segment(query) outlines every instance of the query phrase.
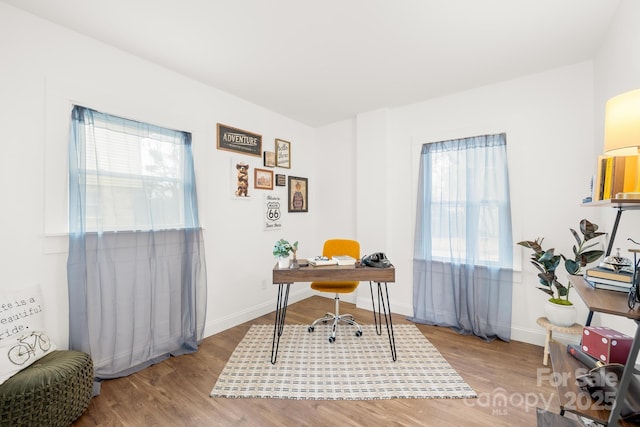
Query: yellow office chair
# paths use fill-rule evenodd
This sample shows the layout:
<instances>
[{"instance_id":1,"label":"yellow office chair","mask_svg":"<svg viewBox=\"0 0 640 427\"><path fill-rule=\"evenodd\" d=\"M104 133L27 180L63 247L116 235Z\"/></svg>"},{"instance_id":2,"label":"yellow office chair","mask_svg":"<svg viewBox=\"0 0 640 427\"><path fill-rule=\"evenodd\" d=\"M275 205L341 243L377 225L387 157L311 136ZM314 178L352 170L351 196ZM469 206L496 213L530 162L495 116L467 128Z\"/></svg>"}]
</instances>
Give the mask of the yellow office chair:
<instances>
[{"instance_id":1,"label":"yellow office chair","mask_svg":"<svg viewBox=\"0 0 640 427\"><path fill-rule=\"evenodd\" d=\"M351 293L358 287L359 283L357 280L352 282L311 282L311 288L321 292L330 292L335 293L335 313L326 312L325 316L314 321L308 328L308 332L313 332L317 323L325 323L332 322L332 330L329 342L334 342L336 335L336 329L339 322L343 322L355 326L357 329L355 336L362 336L362 329L358 323L354 321L354 316L350 314L339 315L339 293ZM325 242L322 255L329 258L338 255L348 255L358 260L360 257L360 243L354 240L340 239L330 239Z\"/></svg>"}]
</instances>

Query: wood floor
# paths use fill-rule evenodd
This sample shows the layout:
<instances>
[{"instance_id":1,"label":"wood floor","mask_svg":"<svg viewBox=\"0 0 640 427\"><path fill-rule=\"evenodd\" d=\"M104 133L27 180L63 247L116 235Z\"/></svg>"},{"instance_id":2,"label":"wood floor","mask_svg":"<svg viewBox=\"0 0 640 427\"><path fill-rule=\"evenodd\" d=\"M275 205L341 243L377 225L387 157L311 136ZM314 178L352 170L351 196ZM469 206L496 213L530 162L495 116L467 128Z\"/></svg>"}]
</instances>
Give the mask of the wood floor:
<instances>
[{"instance_id":1,"label":"wood floor","mask_svg":"<svg viewBox=\"0 0 640 427\"><path fill-rule=\"evenodd\" d=\"M74 423L73 427L104 426L532 426L536 425L536 407L546 407L558 413L558 402L555 388L548 379L551 369L542 365L543 347L517 342L485 342L474 336L462 336L446 328L417 325L427 338L477 393L479 399L406 399L359 401L338 401L210 398L209 394L230 355L252 324L272 324L276 315L272 313L205 339L197 353L172 358L128 377L105 381L100 395L93 398L86 413ZM288 307L287 324L306 324L321 316L334 305L332 300L315 296ZM342 303L340 311L353 313L361 323L373 323L372 312L357 309L351 304ZM403 316L393 315L394 324L409 323Z\"/></svg>"}]
</instances>

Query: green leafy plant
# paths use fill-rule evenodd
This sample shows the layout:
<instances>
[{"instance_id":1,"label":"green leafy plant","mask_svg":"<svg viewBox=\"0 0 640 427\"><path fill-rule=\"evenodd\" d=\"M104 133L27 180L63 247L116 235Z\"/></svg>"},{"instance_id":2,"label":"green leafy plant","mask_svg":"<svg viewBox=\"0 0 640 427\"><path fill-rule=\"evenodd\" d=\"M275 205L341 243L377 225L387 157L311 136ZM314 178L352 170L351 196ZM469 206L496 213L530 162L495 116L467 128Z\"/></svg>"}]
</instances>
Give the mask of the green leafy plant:
<instances>
[{"instance_id":1,"label":"green leafy plant","mask_svg":"<svg viewBox=\"0 0 640 427\"><path fill-rule=\"evenodd\" d=\"M557 304L566 305L572 305L569 299L570 282L565 285L559 282L555 271L563 259L564 267L568 274L573 275L580 273L582 268L593 262L597 261L605 252L599 249L593 249L599 242L586 243L606 233L597 231L598 226L583 218L580 223L580 229L581 237L574 229L570 229L578 245L573 245L573 258L568 258L561 254L554 254L554 248L545 250L542 246L543 238L538 238L533 241L521 241L516 244L533 250L530 261L539 271L538 276L540 286L537 288L551 296L550 301Z\"/></svg>"},{"instance_id":2,"label":"green leafy plant","mask_svg":"<svg viewBox=\"0 0 640 427\"><path fill-rule=\"evenodd\" d=\"M273 248L273 255L279 258L287 257L291 253L296 253L298 246L297 240L294 244L290 244L286 239L279 239L275 244Z\"/></svg>"}]
</instances>

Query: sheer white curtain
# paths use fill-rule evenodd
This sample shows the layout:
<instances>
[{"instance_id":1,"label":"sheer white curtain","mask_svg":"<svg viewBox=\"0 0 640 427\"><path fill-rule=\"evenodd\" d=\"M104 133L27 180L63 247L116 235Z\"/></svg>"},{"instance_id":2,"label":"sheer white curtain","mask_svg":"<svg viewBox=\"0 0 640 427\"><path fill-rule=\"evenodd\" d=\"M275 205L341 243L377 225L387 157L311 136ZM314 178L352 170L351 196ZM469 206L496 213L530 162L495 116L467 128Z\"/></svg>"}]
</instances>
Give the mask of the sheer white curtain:
<instances>
[{"instance_id":1,"label":"sheer white curtain","mask_svg":"<svg viewBox=\"0 0 640 427\"><path fill-rule=\"evenodd\" d=\"M513 251L506 146L506 134L496 134L424 144L421 151L420 174L414 247L414 284L413 289L414 321L418 322L451 327L462 333L476 335L487 340L498 338L508 341L510 337L511 320L512 270Z\"/></svg>"},{"instance_id":2,"label":"sheer white curtain","mask_svg":"<svg viewBox=\"0 0 640 427\"><path fill-rule=\"evenodd\" d=\"M101 379L118 377L134 372L170 356L195 351L203 337L206 306L206 272L202 231L198 222L195 179L190 134L117 117L75 105L72 113L69 152L69 255L67 263L70 313L70 347L90 354L94 360L96 378Z\"/></svg>"}]
</instances>

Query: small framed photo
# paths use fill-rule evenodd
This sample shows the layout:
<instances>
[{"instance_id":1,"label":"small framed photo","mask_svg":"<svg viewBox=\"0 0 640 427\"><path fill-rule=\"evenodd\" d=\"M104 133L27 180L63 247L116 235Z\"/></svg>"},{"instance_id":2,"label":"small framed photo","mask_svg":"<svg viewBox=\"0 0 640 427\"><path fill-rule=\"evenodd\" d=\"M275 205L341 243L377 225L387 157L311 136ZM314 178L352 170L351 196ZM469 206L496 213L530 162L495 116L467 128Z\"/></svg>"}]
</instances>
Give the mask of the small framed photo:
<instances>
[{"instance_id":1,"label":"small framed photo","mask_svg":"<svg viewBox=\"0 0 640 427\"><path fill-rule=\"evenodd\" d=\"M273 190L273 171L262 169L254 168L254 188L259 189L264 189Z\"/></svg>"},{"instance_id":2,"label":"small framed photo","mask_svg":"<svg viewBox=\"0 0 640 427\"><path fill-rule=\"evenodd\" d=\"M288 212L308 212L308 179L300 177L288 176Z\"/></svg>"},{"instance_id":3,"label":"small framed photo","mask_svg":"<svg viewBox=\"0 0 640 427\"><path fill-rule=\"evenodd\" d=\"M265 167L272 167L272 168L276 166L276 161L275 152L265 151L263 153L263 163Z\"/></svg>"},{"instance_id":4,"label":"small framed photo","mask_svg":"<svg viewBox=\"0 0 640 427\"><path fill-rule=\"evenodd\" d=\"M287 141L279 139L275 139L275 152L276 158L275 162L277 167L286 168L291 168L291 143Z\"/></svg>"},{"instance_id":5,"label":"small framed photo","mask_svg":"<svg viewBox=\"0 0 640 427\"><path fill-rule=\"evenodd\" d=\"M275 185L278 186L286 186L286 175L282 174L276 174L275 177Z\"/></svg>"}]
</instances>

